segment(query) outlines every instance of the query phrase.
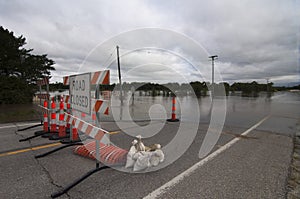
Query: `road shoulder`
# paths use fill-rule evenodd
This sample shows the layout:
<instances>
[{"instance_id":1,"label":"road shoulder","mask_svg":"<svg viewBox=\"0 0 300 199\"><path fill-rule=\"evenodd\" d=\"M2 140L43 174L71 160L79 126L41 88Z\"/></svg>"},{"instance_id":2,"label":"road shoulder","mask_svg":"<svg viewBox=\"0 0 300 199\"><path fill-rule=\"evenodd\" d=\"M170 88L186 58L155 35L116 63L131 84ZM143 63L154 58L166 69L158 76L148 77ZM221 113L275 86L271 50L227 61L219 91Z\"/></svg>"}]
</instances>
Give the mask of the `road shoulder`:
<instances>
[{"instance_id":1,"label":"road shoulder","mask_svg":"<svg viewBox=\"0 0 300 199\"><path fill-rule=\"evenodd\" d=\"M233 146L206 164L199 168L192 174L162 194L160 198L286 198L286 185L291 158L293 142L291 137L270 133L263 131L253 131L249 139L245 138L240 140Z\"/></svg>"}]
</instances>

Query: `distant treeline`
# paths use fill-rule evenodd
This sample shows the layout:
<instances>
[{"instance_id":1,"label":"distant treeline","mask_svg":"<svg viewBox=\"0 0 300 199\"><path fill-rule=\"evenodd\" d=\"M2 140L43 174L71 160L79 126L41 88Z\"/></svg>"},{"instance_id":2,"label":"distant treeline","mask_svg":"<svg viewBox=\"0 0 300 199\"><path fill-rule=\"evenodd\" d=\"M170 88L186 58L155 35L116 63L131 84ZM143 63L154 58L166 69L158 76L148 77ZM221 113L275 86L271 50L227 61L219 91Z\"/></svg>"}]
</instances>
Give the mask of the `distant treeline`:
<instances>
[{"instance_id":1,"label":"distant treeline","mask_svg":"<svg viewBox=\"0 0 300 199\"><path fill-rule=\"evenodd\" d=\"M207 82L202 82L196 81L194 82L178 84L180 83L171 83L163 84L140 82L134 82L130 83L124 82L122 85L122 89L125 91L129 91L133 88L134 90L139 91L141 95L145 95L156 96L160 95L167 96L176 94L177 95L188 95L194 92L196 96L200 97L208 95L208 91L213 89L211 83ZM215 95L228 95L229 92L234 93L239 93L243 96L248 96L257 97L260 92L266 92L270 94L275 91L278 91L294 89L300 89L300 85L292 87L274 87L272 82L265 84L260 84L255 81L250 83L246 83L236 82L231 85L226 82L218 83L213 85ZM50 84L50 90L52 91L61 90L65 90L69 88L61 83L56 83L54 84ZM113 91L114 89L119 90L119 84L113 84L109 85L100 85L99 90L108 90Z\"/></svg>"},{"instance_id":2,"label":"distant treeline","mask_svg":"<svg viewBox=\"0 0 300 199\"><path fill-rule=\"evenodd\" d=\"M280 91L291 90L300 90L300 84L296 86L287 87L283 86L279 87L273 87L276 91Z\"/></svg>"}]
</instances>

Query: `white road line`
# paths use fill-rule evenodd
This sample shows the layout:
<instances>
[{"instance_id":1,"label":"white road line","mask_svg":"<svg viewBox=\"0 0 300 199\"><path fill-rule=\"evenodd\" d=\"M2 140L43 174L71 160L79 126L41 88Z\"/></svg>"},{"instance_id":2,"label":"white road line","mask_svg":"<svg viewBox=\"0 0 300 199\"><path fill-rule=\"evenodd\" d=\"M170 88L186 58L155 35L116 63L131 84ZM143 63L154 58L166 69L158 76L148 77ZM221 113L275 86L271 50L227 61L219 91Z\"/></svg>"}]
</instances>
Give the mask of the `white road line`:
<instances>
[{"instance_id":1,"label":"white road line","mask_svg":"<svg viewBox=\"0 0 300 199\"><path fill-rule=\"evenodd\" d=\"M195 164L191 167L175 177L171 180L152 192L143 198L144 199L152 199L156 198L164 193L173 186L177 184L186 177L187 177L192 174L195 170L202 166L206 163L211 160L224 151L229 148L234 144L242 138L238 137L232 140L217 150ZM266 120L271 116L269 115L268 115L261 120L250 128L241 134L241 135L245 136L246 135L263 123Z\"/></svg>"},{"instance_id":2,"label":"white road line","mask_svg":"<svg viewBox=\"0 0 300 199\"><path fill-rule=\"evenodd\" d=\"M34 123L26 123L22 124L24 123L20 124L17 124L4 126L0 126L0 129L9 128L13 128L14 127L15 128L25 126L33 125L40 124L40 122L36 122Z\"/></svg>"}]
</instances>

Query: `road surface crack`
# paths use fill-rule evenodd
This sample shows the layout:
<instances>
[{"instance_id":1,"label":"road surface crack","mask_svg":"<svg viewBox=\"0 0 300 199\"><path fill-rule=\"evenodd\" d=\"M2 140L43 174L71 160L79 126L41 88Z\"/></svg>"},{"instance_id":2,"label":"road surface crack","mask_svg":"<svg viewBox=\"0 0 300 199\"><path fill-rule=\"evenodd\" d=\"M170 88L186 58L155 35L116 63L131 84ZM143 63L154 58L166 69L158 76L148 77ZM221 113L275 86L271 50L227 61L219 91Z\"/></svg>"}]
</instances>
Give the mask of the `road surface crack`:
<instances>
[{"instance_id":1,"label":"road surface crack","mask_svg":"<svg viewBox=\"0 0 300 199\"><path fill-rule=\"evenodd\" d=\"M46 175L48 178L50 183L59 189L61 189L64 187L58 184L54 182L56 181L52 178L52 177L50 173L47 169L39 160L35 158L35 159L37 163L42 169L42 170ZM67 193L64 194L69 198L71 198L69 194Z\"/></svg>"},{"instance_id":2,"label":"road surface crack","mask_svg":"<svg viewBox=\"0 0 300 199\"><path fill-rule=\"evenodd\" d=\"M60 189L64 188L60 185L54 182L56 181L52 178L52 177L50 173L47 169L39 160L39 159L34 158L36 162L41 168L44 173L45 173L50 183L59 189ZM27 138L22 134L18 133L18 129L17 129L14 131L15 135L16 135L22 139ZM30 139L28 140L27 140L30 147L33 147ZM71 199L71 196L67 193L64 194L68 197L67 198ZM13 124L17 127L18 127L17 124ZM33 153L32 153L33 155L35 154Z\"/></svg>"},{"instance_id":3,"label":"road surface crack","mask_svg":"<svg viewBox=\"0 0 300 199\"><path fill-rule=\"evenodd\" d=\"M16 126L16 130L14 132L16 136L17 134L17 136L22 138L23 139L26 137L22 134L18 133L18 128L17 124L13 124Z\"/></svg>"}]
</instances>

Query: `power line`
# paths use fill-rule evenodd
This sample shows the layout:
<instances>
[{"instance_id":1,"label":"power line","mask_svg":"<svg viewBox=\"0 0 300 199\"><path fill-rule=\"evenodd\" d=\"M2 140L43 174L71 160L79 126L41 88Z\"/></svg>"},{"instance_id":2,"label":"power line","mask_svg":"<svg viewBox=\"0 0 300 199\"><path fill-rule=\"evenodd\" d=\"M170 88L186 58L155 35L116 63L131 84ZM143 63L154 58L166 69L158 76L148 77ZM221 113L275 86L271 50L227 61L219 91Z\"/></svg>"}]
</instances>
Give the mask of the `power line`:
<instances>
[{"instance_id":1,"label":"power line","mask_svg":"<svg viewBox=\"0 0 300 199\"><path fill-rule=\"evenodd\" d=\"M103 65L105 66L110 62L110 58L112 58L112 57L115 53L115 47L114 47L111 52L108 58L105 60Z\"/></svg>"}]
</instances>

